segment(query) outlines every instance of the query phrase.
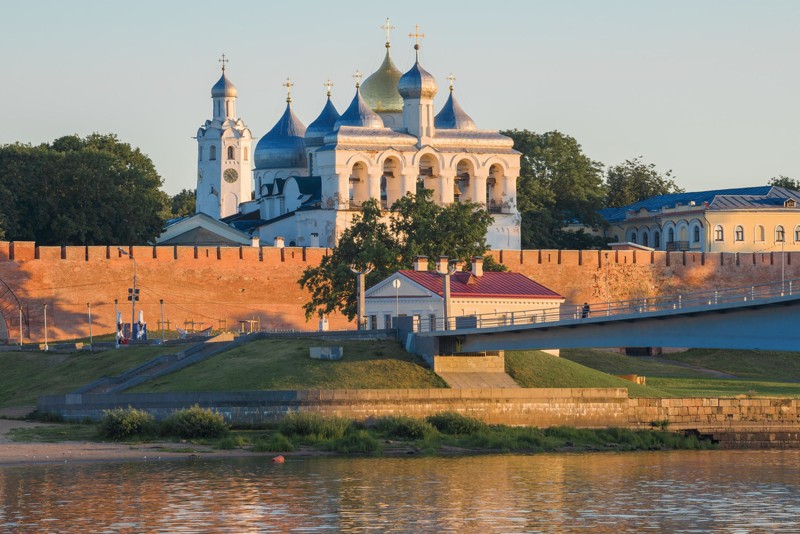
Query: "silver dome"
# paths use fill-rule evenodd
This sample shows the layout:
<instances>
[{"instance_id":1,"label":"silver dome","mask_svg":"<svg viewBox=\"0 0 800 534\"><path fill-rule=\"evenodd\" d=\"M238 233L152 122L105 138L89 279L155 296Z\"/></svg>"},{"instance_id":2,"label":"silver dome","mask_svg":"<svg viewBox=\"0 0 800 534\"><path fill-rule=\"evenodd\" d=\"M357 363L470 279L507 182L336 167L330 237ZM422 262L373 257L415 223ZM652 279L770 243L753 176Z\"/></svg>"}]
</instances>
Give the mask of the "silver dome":
<instances>
[{"instance_id":1,"label":"silver dome","mask_svg":"<svg viewBox=\"0 0 800 534\"><path fill-rule=\"evenodd\" d=\"M304 139L306 128L294 114L291 108L291 104L287 103L286 109L283 115L273 128L259 140L254 153L255 169L297 168L306 166L305 144Z\"/></svg>"},{"instance_id":2,"label":"silver dome","mask_svg":"<svg viewBox=\"0 0 800 534\"><path fill-rule=\"evenodd\" d=\"M447 129L468 130L473 131L477 130L476 124L463 110L454 97L452 88L448 99L444 106L434 119L434 125L436 129Z\"/></svg>"},{"instance_id":3,"label":"silver dome","mask_svg":"<svg viewBox=\"0 0 800 534\"><path fill-rule=\"evenodd\" d=\"M338 129L342 126L350 126L376 128L384 128L384 122L378 114L371 110L364 100L358 87L356 93L350 105L335 123L334 130Z\"/></svg>"},{"instance_id":4,"label":"silver dome","mask_svg":"<svg viewBox=\"0 0 800 534\"><path fill-rule=\"evenodd\" d=\"M235 86L227 78L224 72L218 82L213 86L211 90L211 94L212 98L221 97L237 97L237 90Z\"/></svg>"},{"instance_id":5,"label":"silver dome","mask_svg":"<svg viewBox=\"0 0 800 534\"><path fill-rule=\"evenodd\" d=\"M404 99L410 98L415 99L426 98L431 99L436 95L438 88L435 78L422 67L417 60L410 70L401 77L398 83L398 91Z\"/></svg>"},{"instance_id":6,"label":"silver dome","mask_svg":"<svg viewBox=\"0 0 800 534\"><path fill-rule=\"evenodd\" d=\"M323 144L323 140L325 135L333 131L336 123L340 116L329 96L327 102L319 116L307 127L305 134L305 139L307 144Z\"/></svg>"}]
</instances>

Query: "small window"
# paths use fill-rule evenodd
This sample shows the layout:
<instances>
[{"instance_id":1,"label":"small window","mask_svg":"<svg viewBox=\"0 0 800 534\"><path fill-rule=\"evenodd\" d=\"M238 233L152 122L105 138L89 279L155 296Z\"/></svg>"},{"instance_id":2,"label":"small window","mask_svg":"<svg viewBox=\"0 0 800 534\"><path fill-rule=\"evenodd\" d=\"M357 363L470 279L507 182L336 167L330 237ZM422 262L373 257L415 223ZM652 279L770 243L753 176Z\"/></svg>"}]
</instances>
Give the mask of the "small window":
<instances>
[{"instance_id":1,"label":"small window","mask_svg":"<svg viewBox=\"0 0 800 534\"><path fill-rule=\"evenodd\" d=\"M660 243L661 236L659 231L655 231L653 235L653 247L657 249L661 247L661 241Z\"/></svg>"},{"instance_id":2,"label":"small window","mask_svg":"<svg viewBox=\"0 0 800 534\"><path fill-rule=\"evenodd\" d=\"M379 329L378 328L377 315L370 315L370 329L375 330Z\"/></svg>"},{"instance_id":3,"label":"small window","mask_svg":"<svg viewBox=\"0 0 800 534\"><path fill-rule=\"evenodd\" d=\"M783 226L782 225L778 225L775 230L775 241L778 242L785 242L785 231Z\"/></svg>"},{"instance_id":4,"label":"small window","mask_svg":"<svg viewBox=\"0 0 800 534\"><path fill-rule=\"evenodd\" d=\"M244 147L243 153L243 157L244 161L248 161L249 154L249 150L248 147Z\"/></svg>"},{"instance_id":5,"label":"small window","mask_svg":"<svg viewBox=\"0 0 800 534\"><path fill-rule=\"evenodd\" d=\"M674 229L670 228L668 231L668 242L671 243L675 241L675 236Z\"/></svg>"},{"instance_id":6,"label":"small window","mask_svg":"<svg viewBox=\"0 0 800 534\"><path fill-rule=\"evenodd\" d=\"M437 318L435 314L430 314L429 317L429 329L432 331L436 330L437 324Z\"/></svg>"},{"instance_id":7,"label":"small window","mask_svg":"<svg viewBox=\"0 0 800 534\"><path fill-rule=\"evenodd\" d=\"M209 160L214 161L216 160L216 147L215 145L211 145L210 147L209 154Z\"/></svg>"},{"instance_id":8,"label":"small window","mask_svg":"<svg viewBox=\"0 0 800 534\"><path fill-rule=\"evenodd\" d=\"M647 233L645 232L643 232L642 237L642 245L647 246L649 246L649 237Z\"/></svg>"},{"instance_id":9,"label":"small window","mask_svg":"<svg viewBox=\"0 0 800 534\"><path fill-rule=\"evenodd\" d=\"M693 242L695 243L699 243L700 241L700 228L699 226L695 226L693 230Z\"/></svg>"},{"instance_id":10,"label":"small window","mask_svg":"<svg viewBox=\"0 0 800 534\"><path fill-rule=\"evenodd\" d=\"M202 161L203 159L203 151L202 146L199 146L198 149L198 161Z\"/></svg>"},{"instance_id":11,"label":"small window","mask_svg":"<svg viewBox=\"0 0 800 534\"><path fill-rule=\"evenodd\" d=\"M227 159L229 160L233 160L234 158L234 148L233 146L229 146L227 149Z\"/></svg>"},{"instance_id":12,"label":"small window","mask_svg":"<svg viewBox=\"0 0 800 534\"><path fill-rule=\"evenodd\" d=\"M636 232L632 232L631 235L630 242L633 243L637 243L637 234Z\"/></svg>"},{"instance_id":13,"label":"small window","mask_svg":"<svg viewBox=\"0 0 800 534\"><path fill-rule=\"evenodd\" d=\"M719 225L716 225L714 231L714 237L715 241L720 242L724 241L724 234L723 227Z\"/></svg>"},{"instance_id":14,"label":"small window","mask_svg":"<svg viewBox=\"0 0 800 534\"><path fill-rule=\"evenodd\" d=\"M390 314L385 314L384 317L384 329L388 329L392 328L392 315Z\"/></svg>"},{"instance_id":15,"label":"small window","mask_svg":"<svg viewBox=\"0 0 800 534\"><path fill-rule=\"evenodd\" d=\"M756 242L764 242L765 240L765 230L763 226L762 225L758 225L755 229L755 238Z\"/></svg>"},{"instance_id":16,"label":"small window","mask_svg":"<svg viewBox=\"0 0 800 534\"><path fill-rule=\"evenodd\" d=\"M794 230L794 241L796 242L800 242L800 226L796 226Z\"/></svg>"},{"instance_id":17,"label":"small window","mask_svg":"<svg viewBox=\"0 0 800 534\"><path fill-rule=\"evenodd\" d=\"M740 225L735 227L735 241L738 242L743 242L744 240L744 231L743 227Z\"/></svg>"}]
</instances>

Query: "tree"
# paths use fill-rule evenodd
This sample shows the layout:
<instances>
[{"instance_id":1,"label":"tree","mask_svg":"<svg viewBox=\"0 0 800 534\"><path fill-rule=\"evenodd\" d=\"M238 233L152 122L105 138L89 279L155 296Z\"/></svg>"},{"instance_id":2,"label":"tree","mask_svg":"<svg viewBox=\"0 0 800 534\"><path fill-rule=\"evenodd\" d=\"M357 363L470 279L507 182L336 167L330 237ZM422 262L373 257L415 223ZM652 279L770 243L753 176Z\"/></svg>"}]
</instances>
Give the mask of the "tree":
<instances>
[{"instance_id":1,"label":"tree","mask_svg":"<svg viewBox=\"0 0 800 534\"><path fill-rule=\"evenodd\" d=\"M800 191L800 180L796 180L783 175L779 175L778 177L774 177L769 180L768 185L777 186L786 188L791 189L795 191Z\"/></svg>"},{"instance_id":2,"label":"tree","mask_svg":"<svg viewBox=\"0 0 800 534\"><path fill-rule=\"evenodd\" d=\"M668 194L685 192L673 181L671 170L666 171L663 175L657 171L654 164L646 164L641 161L641 156L613 166L608 169L606 181L608 207L622 207L651 197Z\"/></svg>"},{"instance_id":3,"label":"tree","mask_svg":"<svg viewBox=\"0 0 800 534\"><path fill-rule=\"evenodd\" d=\"M184 189L170 199L170 213L172 218L186 217L195 214L196 210L196 190Z\"/></svg>"},{"instance_id":4,"label":"tree","mask_svg":"<svg viewBox=\"0 0 800 534\"><path fill-rule=\"evenodd\" d=\"M92 134L82 139L75 135L58 138L53 143L36 146L17 144L0 146L0 192L7 191L1 203L7 240L32 240L45 245L84 245L113 243L140 244L151 242L161 232L163 225L161 214L164 194L159 189L162 182L150 159L139 150L119 141L115 135Z\"/></svg>"},{"instance_id":5,"label":"tree","mask_svg":"<svg viewBox=\"0 0 800 534\"><path fill-rule=\"evenodd\" d=\"M362 205L362 211L340 237L337 247L316 266L307 267L297 283L311 292L311 300L303 305L306 317L310 319L315 313L321 317L337 310L352 320L357 314L357 296L356 277L350 269L365 270L368 266L374 269L366 276L366 288L371 286L398 270L411 268L414 258L419 255L426 255L432 260L441 255L446 255L452 260L468 261L472 256L482 256L487 250L485 236L492 219L486 211L471 203L454 203L445 207L437 205L431 200L431 191L423 190L415 196L408 194L394 204L387 223L384 218L377 201L373 198ZM504 266L496 264L488 258L483 267L487 270L505 270Z\"/></svg>"},{"instance_id":6,"label":"tree","mask_svg":"<svg viewBox=\"0 0 800 534\"><path fill-rule=\"evenodd\" d=\"M522 217L522 248L563 247L564 242L576 240L575 233L564 230L565 225L574 221L592 228L602 226L602 220L597 211L602 208L605 200L605 192L602 181L602 165L583 154L581 147L574 138L556 131L539 134L526 130L501 131L514 140L514 148L522 153L520 175L517 186L517 205ZM584 236L582 246L594 246L600 243L589 234L580 234Z\"/></svg>"}]
</instances>

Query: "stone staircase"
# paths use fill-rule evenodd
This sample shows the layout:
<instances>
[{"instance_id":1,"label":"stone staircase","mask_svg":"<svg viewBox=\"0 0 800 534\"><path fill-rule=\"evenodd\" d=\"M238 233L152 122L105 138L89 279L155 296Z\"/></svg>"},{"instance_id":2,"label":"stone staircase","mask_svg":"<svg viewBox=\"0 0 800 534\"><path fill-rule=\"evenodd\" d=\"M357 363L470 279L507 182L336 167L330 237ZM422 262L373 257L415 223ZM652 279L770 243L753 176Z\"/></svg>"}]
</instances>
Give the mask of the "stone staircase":
<instances>
[{"instance_id":1,"label":"stone staircase","mask_svg":"<svg viewBox=\"0 0 800 534\"><path fill-rule=\"evenodd\" d=\"M434 372L444 380L452 388L470 388L474 389L497 388L519 388L520 386L505 372L504 351L491 351L493 352L469 353L464 353L456 355L438 355L433 357L432 365Z\"/></svg>"}]
</instances>

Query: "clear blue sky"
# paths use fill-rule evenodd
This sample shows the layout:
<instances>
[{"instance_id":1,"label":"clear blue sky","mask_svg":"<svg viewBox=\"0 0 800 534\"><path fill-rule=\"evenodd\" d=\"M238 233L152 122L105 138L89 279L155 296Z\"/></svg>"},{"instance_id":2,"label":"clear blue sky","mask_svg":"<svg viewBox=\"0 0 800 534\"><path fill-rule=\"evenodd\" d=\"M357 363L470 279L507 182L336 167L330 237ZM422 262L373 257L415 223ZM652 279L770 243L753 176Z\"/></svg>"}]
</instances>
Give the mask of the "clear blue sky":
<instances>
[{"instance_id":1,"label":"clear blue sky","mask_svg":"<svg viewBox=\"0 0 800 534\"><path fill-rule=\"evenodd\" d=\"M481 129L524 128L539 132L559 130L576 138L588 156L609 166L639 155L663 171L672 169L680 186L690 190L759 185L780 174L800 179L800 1L530 1L304 1L264 2L48 0L0 4L0 48L5 66L0 96L4 108L0 144L19 142L39 144L66 134L113 133L151 156L169 193L196 186L196 130L211 114L210 88L220 76L217 60L223 51L230 59L227 73L239 90L238 113L258 139L277 121L285 104L283 82L291 76L295 112L307 126L324 106L324 80L334 80L334 102L342 112L354 95L352 72L372 73L382 61L384 36L380 27L388 15L397 29L392 36L394 60L402 71L413 62L412 41L406 36L418 22L423 33L422 63L438 80L437 110L446 99L447 74L455 73L458 100Z\"/></svg>"}]
</instances>

